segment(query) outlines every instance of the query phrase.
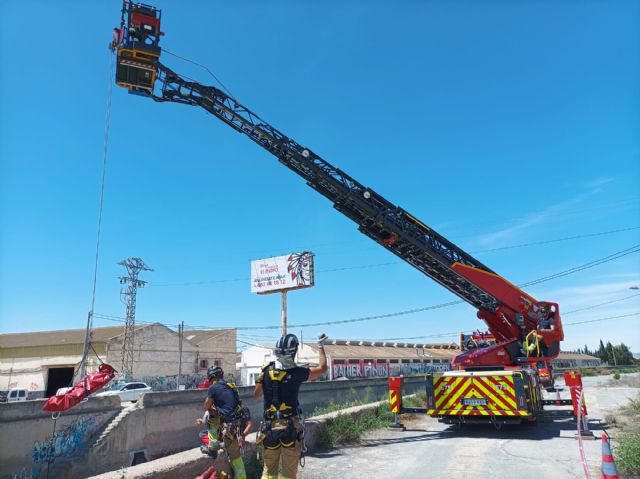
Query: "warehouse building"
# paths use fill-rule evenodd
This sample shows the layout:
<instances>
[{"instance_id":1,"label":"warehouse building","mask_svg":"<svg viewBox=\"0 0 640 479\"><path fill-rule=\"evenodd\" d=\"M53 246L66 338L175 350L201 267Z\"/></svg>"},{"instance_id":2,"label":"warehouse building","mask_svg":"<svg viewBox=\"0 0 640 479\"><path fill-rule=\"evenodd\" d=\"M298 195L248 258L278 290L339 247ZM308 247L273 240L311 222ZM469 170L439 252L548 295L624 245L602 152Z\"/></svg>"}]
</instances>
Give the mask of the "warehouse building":
<instances>
[{"instance_id":1,"label":"warehouse building","mask_svg":"<svg viewBox=\"0 0 640 479\"><path fill-rule=\"evenodd\" d=\"M180 383L189 389L204 378L208 366L212 364L219 365L233 377L235 373L236 353L236 329L187 331L182 342L182 355L179 354L179 335L171 329L159 323L136 326L134 340L133 379L146 382L156 390L176 389L180 364L182 373ZM54 395L58 388L69 386L80 363L84 349L85 329L25 333L0 334L0 391L6 391L11 388L27 388L30 392L30 398L47 397ZM87 368L89 372L97 370L101 360L120 370L122 360L123 326L113 327L99 327L92 330L91 347Z\"/></svg>"},{"instance_id":2,"label":"warehouse building","mask_svg":"<svg viewBox=\"0 0 640 479\"><path fill-rule=\"evenodd\" d=\"M427 344L342 340L331 340L324 345L328 363L328 373L323 379L327 380L381 377L416 374L438 371L451 370L450 362L459 352L457 344L450 343ZM241 361L238 365L239 376L242 385L253 385L263 364L275 360L274 347L269 345L252 346L241 353ZM315 367L319 362L319 352L316 344L305 344L300 348L296 359L299 364L306 363Z\"/></svg>"},{"instance_id":3,"label":"warehouse building","mask_svg":"<svg viewBox=\"0 0 640 479\"><path fill-rule=\"evenodd\" d=\"M419 344L413 343L378 342L351 340L331 340L325 346L328 364L328 373L323 379L327 380L381 377L422 374L434 372L451 370L451 360L461 352L456 343ZM270 345L257 345L246 349L241 354L241 360L237 366L239 383L243 385L253 385L263 365L275 359L274 347ZM582 354L562 352L552 362L553 368L572 368L601 366L599 358ZM296 359L299 364L318 365L319 359L317 344L302 344Z\"/></svg>"}]
</instances>

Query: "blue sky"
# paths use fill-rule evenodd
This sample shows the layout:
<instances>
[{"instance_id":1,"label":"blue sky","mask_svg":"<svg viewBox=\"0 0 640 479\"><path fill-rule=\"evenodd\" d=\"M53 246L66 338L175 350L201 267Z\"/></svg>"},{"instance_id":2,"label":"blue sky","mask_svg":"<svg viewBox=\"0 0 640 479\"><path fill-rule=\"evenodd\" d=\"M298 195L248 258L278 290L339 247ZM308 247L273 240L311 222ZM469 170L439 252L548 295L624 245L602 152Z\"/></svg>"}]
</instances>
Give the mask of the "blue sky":
<instances>
[{"instance_id":1,"label":"blue sky","mask_svg":"<svg viewBox=\"0 0 640 479\"><path fill-rule=\"evenodd\" d=\"M209 66L241 102L283 132L408 211L514 283L521 284L599 259L640 244L640 7L637 2L348 2L191 2L161 1L165 49ZM295 324L334 321L387 314L453 301L456 297L358 233L355 225L262 149L203 111L179 105L157 104L114 86L95 313L124 317L117 277L125 272L116 262L131 256L142 257L155 271L143 275L150 285L138 294L137 320L194 326L277 326L280 320L279 297L250 294L249 260L303 250L316 252L316 287L289 294L289 322ZM0 149L2 188L0 194L0 331L13 332L84 327L91 297L110 56L106 47L119 20L119 2L7 2L0 4ZM624 342L640 353L640 289L640 255L636 253L527 288L535 298L559 302L565 325L565 350L599 341ZM335 338L376 339L424 336L483 328L472 307L465 305L348 324L293 329L308 339L323 331ZM164 53L161 62L184 75L215 84L205 71ZM240 331L246 343L272 341L274 330ZM102 318L95 325L121 324ZM626 317L570 325L615 316ZM449 336L424 341L454 340Z\"/></svg>"}]
</instances>

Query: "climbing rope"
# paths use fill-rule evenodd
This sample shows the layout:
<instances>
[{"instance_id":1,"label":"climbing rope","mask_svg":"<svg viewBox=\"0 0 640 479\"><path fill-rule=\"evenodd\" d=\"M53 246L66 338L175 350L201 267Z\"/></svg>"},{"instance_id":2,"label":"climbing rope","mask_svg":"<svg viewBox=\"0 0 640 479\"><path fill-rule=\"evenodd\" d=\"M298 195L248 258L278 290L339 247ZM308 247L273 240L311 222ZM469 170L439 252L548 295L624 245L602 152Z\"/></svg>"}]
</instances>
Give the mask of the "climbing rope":
<instances>
[{"instance_id":1,"label":"climbing rope","mask_svg":"<svg viewBox=\"0 0 640 479\"><path fill-rule=\"evenodd\" d=\"M110 55L110 61L108 81L107 104L105 120L103 150L103 155L100 194L98 218L95 255L91 305L87 320L87 331L85 341L85 346L80 367L80 376L84 375L89 346L93 349L90 342L93 320L96 296L97 277L99 262L99 255L101 228L103 212L106 170L108 155L108 146L112 100L114 67L116 54L113 50Z\"/></svg>"}]
</instances>

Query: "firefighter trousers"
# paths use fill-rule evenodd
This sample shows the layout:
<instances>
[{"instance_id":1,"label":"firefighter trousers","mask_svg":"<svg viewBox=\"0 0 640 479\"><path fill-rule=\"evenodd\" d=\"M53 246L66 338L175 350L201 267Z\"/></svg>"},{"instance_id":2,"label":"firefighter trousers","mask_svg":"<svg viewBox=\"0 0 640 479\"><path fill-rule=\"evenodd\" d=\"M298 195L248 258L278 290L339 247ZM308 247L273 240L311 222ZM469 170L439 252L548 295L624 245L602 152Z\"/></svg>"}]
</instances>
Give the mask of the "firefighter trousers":
<instances>
[{"instance_id":1,"label":"firefighter trousers","mask_svg":"<svg viewBox=\"0 0 640 479\"><path fill-rule=\"evenodd\" d=\"M235 432L235 428L228 424L224 424L221 434L224 445L224 447L234 472L234 479L247 479L245 467L238 438ZM210 441L212 437L217 438L220 431L218 428L214 429L213 428L209 430L209 435Z\"/></svg>"},{"instance_id":2,"label":"firefighter trousers","mask_svg":"<svg viewBox=\"0 0 640 479\"><path fill-rule=\"evenodd\" d=\"M264 467L262 479L278 479L278 473L281 465L282 472L280 478L283 479L295 479L297 476L297 472L300 456L300 450L301 446L300 441L295 441L294 446L288 447L280 446L274 449L265 448L263 453L264 459Z\"/></svg>"},{"instance_id":3,"label":"firefighter trousers","mask_svg":"<svg viewBox=\"0 0 640 479\"><path fill-rule=\"evenodd\" d=\"M263 442L264 450L263 454L264 460L264 467L262 479L278 479L279 470L281 472L280 479L296 479L301 449L301 443L298 439L298 432L300 428L300 424L298 416L285 420L279 420L270 422Z\"/></svg>"}]
</instances>

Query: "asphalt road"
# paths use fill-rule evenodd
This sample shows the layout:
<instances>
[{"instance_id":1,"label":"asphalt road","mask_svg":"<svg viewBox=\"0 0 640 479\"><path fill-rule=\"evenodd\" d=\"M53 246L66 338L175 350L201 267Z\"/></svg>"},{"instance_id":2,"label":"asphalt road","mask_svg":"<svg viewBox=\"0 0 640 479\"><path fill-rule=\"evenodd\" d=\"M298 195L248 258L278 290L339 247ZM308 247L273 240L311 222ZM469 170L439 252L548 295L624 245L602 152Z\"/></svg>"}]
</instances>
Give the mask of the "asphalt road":
<instances>
[{"instance_id":1,"label":"asphalt road","mask_svg":"<svg viewBox=\"0 0 640 479\"><path fill-rule=\"evenodd\" d=\"M403 432L384 430L367 434L360 445L307 456L306 465L298 476L302 479L423 478L431 477L442 478L505 479L578 478L586 477L580 460L579 443L575 438L576 427L574 421L566 419L532 425L504 426L499 432L490 426L468 425L460 429L442 424L431 418L421 415L403 418L407 430ZM585 396L589 411L590 427L599 439L602 430L597 420L637 395L640 391L636 384L612 383L610 376L584 378ZM597 440L583 440L588 468L592 478L600 478L601 454L601 442ZM634 377L634 383L640 383L637 373L625 377ZM562 397L568 397L568 391L561 391Z\"/></svg>"}]
</instances>

